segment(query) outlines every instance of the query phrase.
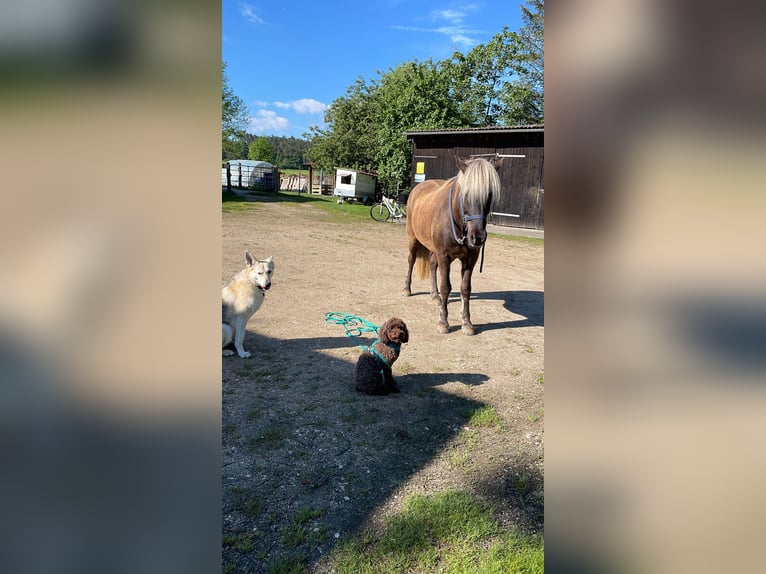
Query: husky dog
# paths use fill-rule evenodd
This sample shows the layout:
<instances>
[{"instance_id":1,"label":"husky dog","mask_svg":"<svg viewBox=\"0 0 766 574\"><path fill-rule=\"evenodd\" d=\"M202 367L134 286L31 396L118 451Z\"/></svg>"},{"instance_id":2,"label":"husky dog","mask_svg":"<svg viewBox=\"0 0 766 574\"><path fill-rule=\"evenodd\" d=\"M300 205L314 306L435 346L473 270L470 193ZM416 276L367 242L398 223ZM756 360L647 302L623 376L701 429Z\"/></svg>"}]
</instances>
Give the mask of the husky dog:
<instances>
[{"instance_id":1,"label":"husky dog","mask_svg":"<svg viewBox=\"0 0 766 574\"><path fill-rule=\"evenodd\" d=\"M239 357L247 358L252 355L243 348L245 328L249 320L261 305L265 297L265 291L271 287L271 280L275 265L272 257L262 260L257 259L247 250L245 254L246 267L230 279L224 286L222 290L222 347L233 344ZM229 349L224 349L222 355L227 356L234 355L233 351Z\"/></svg>"},{"instance_id":2,"label":"husky dog","mask_svg":"<svg viewBox=\"0 0 766 574\"><path fill-rule=\"evenodd\" d=\"M355 386L358 391L372 395L384 395L401 392L392 375L392 365L398 359L402 344L407 343L409 339L409 333L405 322L398 318L391 318L378 330L379 337L372 346L363 351L357 362L355 373Z\"/></svg>"}]
</instances>

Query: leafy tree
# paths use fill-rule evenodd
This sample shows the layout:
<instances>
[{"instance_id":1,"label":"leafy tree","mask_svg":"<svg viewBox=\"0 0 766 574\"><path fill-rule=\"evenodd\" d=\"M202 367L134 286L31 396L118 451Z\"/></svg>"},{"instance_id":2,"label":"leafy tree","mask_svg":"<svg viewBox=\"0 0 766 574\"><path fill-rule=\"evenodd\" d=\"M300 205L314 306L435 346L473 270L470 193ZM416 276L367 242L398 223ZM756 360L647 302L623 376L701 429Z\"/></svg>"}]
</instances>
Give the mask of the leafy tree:
<instances>
[{"instance_id":1,"label":"leafy tree","mask_svg":"<svg viewBox=\"0 0 766 574\"><path fill-rule=\"evenodd\" d=\"M245 139L246 134L245 129L248 122L248 111L246 103L234 93L232 88L228 84L228 79L225 72L227 64L223 61L222 66L222 159L234 159L244 157L247 153L247 143Z\"/></svg>"},{"instance_id":2,"label":"leafy tree","mask_svg":"<svg viewBox=\"0 0 766 574\"><path fill-rule=\"evenodd\" d=\"M375 129L376 114L374 97L374 86L368 84L361 77L347 89L346 95L334 100L326 111L324 118L328 127L322 131L314 125L311 129L312 146L307 150L307 156L316 166L329 170L339 167L345 167L367 171L374 171L376 164L375 152L377 143Z\"/></svg>"},{"instance_id":3,"label":"leafy tree","mask_svg":"<svg viewBox=\"0 0 766 574\"><path fill-rule=\"evenodd\" d=\"M527 0L527 6L521 6L523 25L519 33L522 45L522 71L521 75L532 95L531 100L538 113L538 121L543 121L544 113L544 0Z\"/></svg>"},{"instance_id":4,"label":"leafy tree","mask_svg":"<svg viewBox=\"0 0 766 574\"><path fill-rule=\"evenodd\" d=\"M279 167L285 169L290 168L299 169L303 168L305 151L309 145L309 141L293 137L268 136L267 138L274 151L274 163Z\"/></svg>"},{"instance_id":5,"label":"leafy tree","mask_svg":"<svg viewBox=\"0 0 766 574\"><path fill-rule=\"evenodd\" d=\"M470 125L479 127L488 126L530 123L538 120L536 107L531 100L532 91L521 75L526 74L524 48L521 37L504 26L502 31L494 36L487 44L476 45L468 54L456 53L451 58L442 63L447 73L452 79L452 95L459 104L463 114L470 118Z\"/></svg>"},{"instance_id":6,"label":"leafy tree","mask_svg":"<svg viewBox=\"0 0 766 574\"><path fill-rule=\"evenodd\" d=\"M465 125L466 119L461 116L459 108L449 94L449 79L440 68L430 60L423 62L409 62L402 64L382 75L376 86L374 99L376 116L375 126L376 136L375 154L376 168L380 181L388 188L394 188L396 184L409 182L411 163L411 145L405 135L408 130L458 127Z\"/></svg>"},{"instance_id":7,"label":"leafy tree","mask_svg":"<svg viewBox=\"0 0 766 574\"><path fill-rule=\"evenodd\" d=\"M249 144L248 159L252 160L263 161L274 163L274 152L271 144L266 137L259 137Z\"/></svg>"},{"instance_id":8,"label":"leafy tree","mask_svg":"<svg viewBox=\"0 0 766 574\"><path fill-rule=\"evenodd\" d=\"M527 6L522 8L523 28L517 33L505 27L488 42L477 46L465 54L457 52L450 58L442 61L406 62L379 74L379 78L369 82L361 77L325 111L326 129L312 128L307 136L311 141L305 155L316 165L324 168L347 167L376 172L381 182L388 187L408 182L411 162L411 146L404 133L413 130L525 124L542 122L544 98L543 73L544 63L543 44L544 0L526 0Z\"/></svg>"}]
</instances>

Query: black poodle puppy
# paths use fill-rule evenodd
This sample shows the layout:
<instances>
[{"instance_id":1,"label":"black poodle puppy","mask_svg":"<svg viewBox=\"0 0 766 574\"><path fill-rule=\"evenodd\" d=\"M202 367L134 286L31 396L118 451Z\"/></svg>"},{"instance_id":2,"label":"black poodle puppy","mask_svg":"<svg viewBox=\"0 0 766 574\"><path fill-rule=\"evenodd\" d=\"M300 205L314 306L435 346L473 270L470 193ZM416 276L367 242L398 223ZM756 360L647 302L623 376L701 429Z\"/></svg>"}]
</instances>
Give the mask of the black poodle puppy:
<instances>
[{"instance_id":1,"label":"black poodle puppy","mask_svg":"<svg viewBox=\"0 0 766 574\"><path fill-rule=\"evenodd\" d=\"M409 336L406 324L400 318L391 318L385 322L378 332L379 338L371 347L367 347L360 356L356 365L355 376L355 386L358 391L372 395L383 395L400 392L392 375L392 365L399 357L401 345L408 342Z\"/></svg>"}]
</instances>

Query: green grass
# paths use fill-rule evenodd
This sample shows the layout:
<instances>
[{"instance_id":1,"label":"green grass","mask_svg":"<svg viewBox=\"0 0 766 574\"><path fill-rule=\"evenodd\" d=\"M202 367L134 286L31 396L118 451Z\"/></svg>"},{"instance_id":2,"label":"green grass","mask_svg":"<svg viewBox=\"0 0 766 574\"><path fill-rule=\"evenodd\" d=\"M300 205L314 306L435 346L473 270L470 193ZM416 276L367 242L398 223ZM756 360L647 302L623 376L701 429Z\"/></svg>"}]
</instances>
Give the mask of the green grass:
<instances>
[{"instance_id":1,"label":"green grass","mask_svg":"<svg viewBox=\"0 0 766 574\"><path fill-rule=\"evenodd\" d=\"M246 533L222 536L222 546L225 548L231 548L237 550L238 552L245 553L252 551L254 547L253 539L254 535Z\"/></svg>"},{"instance_id":2,"label":"green grass","mask_svg":"<svg viewBox=\"0 0 766 574\"><path fill-rule=\"evenodd\" d=\"M468 420L470 426L477 427L489 427L502 428L503 424L494 407L490 406L477 407L479 408L461 410L460 415Z\"/></svg>"},{"instance_id":3,"label":"green grass","mask_svg":"<svg viewBox=\"0 0 766 574\"><path fill-rule=\"evenodd\" d=\"M406 500L402 512L388 519L385 529L380 535L364 534L338 545L333 557L337 574L380 574L394 572L448 572L452 574L482 574L525 573L536 574L544 572L544 546L542 536L523 536L516 531L500 526L488 508L470 494L462 491L450 491L430 497L412 496Z\"/></svg>"},{"instance_id":4,"label":"green grass","mask_svg":"<svg viewBox=\"0 0 766 574\"><path fill-rule=\"evenodd\" d=\"M544 414L544 410L541 406L536 412L531 415L528 416L528 420L531 422L536 422L543 418Z\"/></svg>"},{"instance_id":5,"label":"green grass","mask_svg":"<svg viewBox=\"0 0 766 574\"><path fill-rule=\"evenodd\" d=\"M331 221L337 223L343 223L364 221L374 223L369 214L370 207L356 202L345 202L338 204L335 196L323 196L289 191L267 192L248 190L248 195L266 199L292 203L309 203L331 216ZM222 213L251 211L257 209L258 201L245 201L243 197L233 192L222 191Z\"/></svg>"},{"instance_id":6,"label":"green grass","mask_svg":"<svg viewBox=\"0 0 766 574\"><path fill-rule=\"evenodd\" d=\"M308 569L305 563L305 558L298 556L292 556L278 561L270 565L268 569L268 574L304 574L308 573Z\"/></svg>"},{"instance_id":7,"label":"green grass","mask_svg":"<svg viewBox=\"0 0 766 574\"><path fill-rule=\"evenodd\" d=\"M281 447L284 441L289 434L287 429L279 427L273 427L264 430L256 436L250 438L247 442L248 447L251 452L256 452L261 449L275 449Z\"/></svg>"},{"instance_id":8,"label":"green grass","mask_svg":"<svg viewBox=\"0 0 766 574\"><path fill-rule=\"evenodd\" d=\"M490 237L504 240L513 241L534 245L544 246L544 238L526 237L522 236L494 233L489 232L488 235Z\"/></svg>"},{"instance_id":9,"label":"green grass","mask_svg":"<svg viewBox=\"0 0 766 574\"><path fill-rule=\"evenodd\" d=\"M311 508L304 506L299 511L297 515L293 517L289 525L283 528L281 534L281 542L289 547L295 547L307 542L320 543L324 542L329 537L324 529L320 528L316 530L309 528L309 522L320 517L324 511L320 508Z\"/></svg>"}]
</instances>

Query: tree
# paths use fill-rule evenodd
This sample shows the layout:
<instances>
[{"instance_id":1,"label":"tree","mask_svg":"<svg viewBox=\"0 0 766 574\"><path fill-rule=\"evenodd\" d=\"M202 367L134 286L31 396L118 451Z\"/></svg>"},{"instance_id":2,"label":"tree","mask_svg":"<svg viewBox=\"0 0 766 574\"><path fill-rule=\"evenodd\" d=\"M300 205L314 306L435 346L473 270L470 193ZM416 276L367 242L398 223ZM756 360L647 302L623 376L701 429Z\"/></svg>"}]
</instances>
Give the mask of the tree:
<instances>
[{"instance_id":1,"label":"tree","mask_svg":"<svg viewBox=\"0 0 766 574\"><path fill-rule=\"evenodd\" d=\"M376 142L375 154L376 168L380 181L391 190L399 183L408 184L411 166L411 145L404 133L411 130L459 127L467 123L449 92L449 80L441 68L430 60L423 62L409 62L402 64L382 75L376 86L374 99L376 116L375 124Z\"/></svg>"},{"instance_id":2,"label":"tree","mask_svg":"<svg viewBox=\"0 0 766 574\"><path fill-rule=\"evenodd\" d=\"M523 28L517 33L505 27L487 43L478 45L466 54L456 52L451 58L437 62L406 62L379 74L380 78L369 82L361 77L339 98L332 103L325 113L326 129L312 127L307 137L312 141L305 154L316 166L324 168L347 167L376 172L384 185L391 188L398 183L408 183L411 163L411 146L404 133L415 130L526 124L543 122L544 86L543 22L544 10L543 0L527 0L527 6L522 8Z\"/></svg>"},{"instance_id":3,"label":"tree","mask_svg":"<svg viewBox=\"0 0 766 574\"><path fill-rule=\"evenodd\" d=\"M537 122L541 113L534 101L534 93L525 77L526 73L524 47L521 36L505 27L486 44L477 45L467 54L456 52L451 59L441 63L452 80L452 96L459 104L463 115L470 118L470 125L477 127L501 125L511 125Z\"/></svg>"},{"instance_id":4,"label":"tree","mask_svg":"<svg viewBox=\"0 0 766 574\"><path fill-rule=\"evenodd\" d=\"M334 100L325 112L324 118L328 127L322 130L313 125L310 135L313 143L306 153L307 157L316 166L328 170L338 167L345 167L367 171L374 171L376 164L375 156L377 143L375 128L376 114L374 97L374 85L369 85L360 77L353 85L347 88L346 95Z\"/></svg>"},{"instance_id":5,"label":"tree","mask_svg":"<svg viewBox=\"0 0 766 574\"><path fill-rule=\"evenodd\" d=\"M521 75L532 95L531 99L533 104L539 113L539 121L544 122L544 0L526 0L527 6L521 6L523 25L519 33L522 45L522 71Z\"/></svg>"},{"instance_id":6,"label":"tree","mask_svg":"<svg viewBox=\"0 0 766 574\"><path fill-rule=\"evenodd\" d=\"M222 66L222 160L242 158L247 152L246 133L245 129L249 120L247 105L241 98L237 96L228 85L228 79L225 72L227 64L223 61Z\"/></svg>"},{"instance_id":7,"label":"tree","mask_svg":"<svg viewBox=\"0 0 766 574\"><path fill-rule=\"evenodd\" d=\"M259 137L252 142L249 146L248 155L248 160L265 161L270 163L274 163L274 152L270 143L266 137Z\"/></svg>"}]
</instances>

